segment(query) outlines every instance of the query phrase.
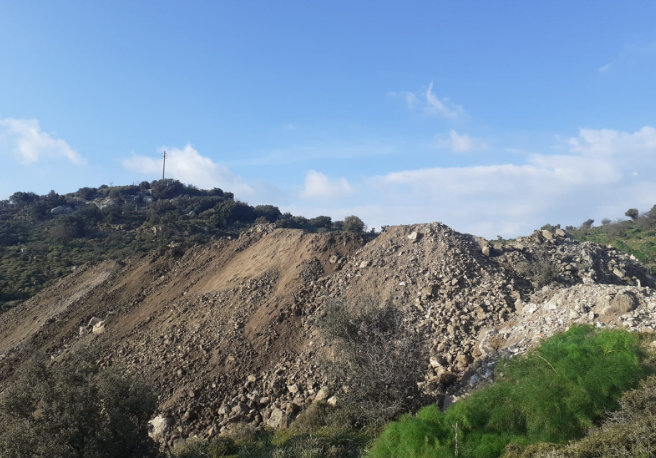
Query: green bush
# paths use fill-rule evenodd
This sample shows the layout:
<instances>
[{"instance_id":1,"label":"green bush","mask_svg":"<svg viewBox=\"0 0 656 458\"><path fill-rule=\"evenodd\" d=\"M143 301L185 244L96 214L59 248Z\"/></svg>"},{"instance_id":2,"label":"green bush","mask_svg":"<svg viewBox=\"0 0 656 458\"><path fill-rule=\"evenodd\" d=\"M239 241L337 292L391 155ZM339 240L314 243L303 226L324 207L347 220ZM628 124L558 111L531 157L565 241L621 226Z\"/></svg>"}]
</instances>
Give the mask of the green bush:
<instances>
[{"instance_id":1,"label":"green bush","mask_svg":"<svg viewBox=\"0 0 656 458\"><path fill-rule=\"evenodd\" d=\"M506 450L506 456L510 458L546 458L553 456L555 450L558 456L572 458L615 457L649 457L654 456L656 445L656 377L652 376L641 382L640 388L626 392L619 401L621 408L611 414L600 427L591 428L586 437L578 441L571 443L566 446L559 446L555 444L543 443L528 447L523 450L516 448Z\"/></svg>"},{"instance_id":2,"label":"green bush","mask_svg":"<svg viewBox=\"0 0 656 458\"><path fill-rule=\"evenodd\" d=\"M358 217L354 215L350 215L352 216L348 216L344 219L343 226L344 230L351 232L355 232L357 233L361 232L365 230L365 225L363 221Z\"/></svg>"},{"instance_id":3,"label":"green bush","mask_svg":"<svg viewBox=\"0 0 656 458\"><path fill-rule=\"evenodd\" d=\"M14 383L7 387L0 398L0 457L7 458L42 457L57 458L142 458L158 456L157 446L148 435L148 421L152 416L157 405L157 397L152 387L142 379L130 376L117 370L100 370L96 362L98 358L97 353L85 350L71 355L68 360L60 363L51 363L47 358L39 358L21 367Z\"/></svg>"},{"instance_id":4,"label":"green bush","mask_svg":"<svg viewBox=\"0 0 656 458\"><path fill-rule=\"evenodd\" d=\"M618 399L624 391L635 387L648 372L641 364L643 356L635 336L625 331L596 330L589 327L574 327L566 333L545 340L540 347L524 355L501 362L497 368L497 383L472 394L443 413L433 406L422 409L417 416L407 416L389 425L376 442L370 457L453 457L456 446L455 433L457 424L459 457L499 457L510 443L520 449L527 445L540 442L562 443L581 437L608 411L618 409Z\"/></svg>"},{"instance_id":5,"label":"green bush","mask_svg":"<svg viewBox=\"0 0 656 458\"><path fill-rule=\"evenodd\" d=\"M231 437L223 436L218 436L211 441L208 448L208 454L209 458L219 458L236 453L237 449L235 442Z\"/></svg>"}]
</instances>

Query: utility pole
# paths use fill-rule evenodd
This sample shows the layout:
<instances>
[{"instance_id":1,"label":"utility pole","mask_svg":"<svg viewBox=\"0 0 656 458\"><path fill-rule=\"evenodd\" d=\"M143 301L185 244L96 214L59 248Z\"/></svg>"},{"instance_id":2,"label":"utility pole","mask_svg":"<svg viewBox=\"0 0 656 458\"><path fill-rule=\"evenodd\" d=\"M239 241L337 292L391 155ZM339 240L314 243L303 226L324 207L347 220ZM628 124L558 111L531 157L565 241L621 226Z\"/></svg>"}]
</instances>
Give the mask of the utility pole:
<instances>
[{"instance_id":1,"label":"utility pole","mask_svg":"<svg viewBox=\"0 0 656 458\"><path fill-rule=\"evenodd\" d=\"M162 154L163 159L163 163L162 180L166 179L165 178L165 165L167 154L165 150Z\"/></svg>"}]
</instances>

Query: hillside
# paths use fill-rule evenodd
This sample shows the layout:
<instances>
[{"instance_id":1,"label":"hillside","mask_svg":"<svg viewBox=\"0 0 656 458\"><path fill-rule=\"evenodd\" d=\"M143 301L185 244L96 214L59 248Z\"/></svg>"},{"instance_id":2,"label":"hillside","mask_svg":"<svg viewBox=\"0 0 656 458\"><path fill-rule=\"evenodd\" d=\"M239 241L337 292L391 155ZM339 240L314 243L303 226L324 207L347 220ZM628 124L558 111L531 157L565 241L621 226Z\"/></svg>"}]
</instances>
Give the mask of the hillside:
<instances>
[{"instance_id":1,"label":"hillside","mask_svg":"<svg viewBox=\"0 0 656 458\"><path fill-rule=\"evenodd\" d=\"M30 192L15 192L8 200L0 201L0 313L18 304L88 262L124 259L137 253L145 254L172 243L188 246L205 243L220 237L238 236L240 231L256 223L274 223L279 227L296 228L311 231L347 230L362 231L362 222L356 217L347 218L346 223L323 216L310 219L281 212L277 207L269 205L251 206L235 199L233 194L219 189L201 190L170 179L125 186L101 186L97 188L82 188L74 193L61 195L53 191L43 197Z\"/></svg>"},{"instance_id":2,"label":"hillside","mask_svg":"<svg viewBox=\"0 0 656 458\"><path fill-rule=\"evenodd\" d=\"M161 247L152 253L125 259L87 264L27 301L0 316L0 375L7 384L20 364L38 351L55 357L93 341L101 346L103 366L124 365L131 371L145 372L161 389L159 414L177 425L166 438L193 435L211 436L239 421L258 427L283 427L315 400L335 396L332 402L340 402L340 389L329 385L325 365L332 352L317 322L336 301L356 310L367 297L379 302L389 298L404 315L404 332L419 336L427 356L417 380L424 395L442 404L450 403L481 380L489 380L497 357L522 351L542 338L575 323L591 323L600 326L626 325L637 330L656 326L651 311L656 308L655 279L633 258L611 247L576 241L564 231L541 231L503 246L493 246L483 239L459 233L440 223L391 227L376 238L340 232L314 234L267 224L255 226L235 236L192 247ZM92 319L103 321L92 329L88 325Z\"/></svg>"}]
</instances>

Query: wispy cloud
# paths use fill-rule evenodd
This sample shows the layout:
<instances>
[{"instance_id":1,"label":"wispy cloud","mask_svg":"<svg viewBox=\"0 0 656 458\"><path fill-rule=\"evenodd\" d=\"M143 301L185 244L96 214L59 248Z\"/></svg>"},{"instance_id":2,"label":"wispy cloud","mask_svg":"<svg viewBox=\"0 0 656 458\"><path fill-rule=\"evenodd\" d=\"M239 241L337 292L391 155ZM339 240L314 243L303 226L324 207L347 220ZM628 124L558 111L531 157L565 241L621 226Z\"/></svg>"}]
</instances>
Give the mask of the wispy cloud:
<instances>
[{"instance_id":1,"label":"wispy cloud","mask_svg":"<svg viewBox=\"0 0 656 458\"><path fill-rule=\"evenodd\" d=\"M287 130L294 131L299 129L299 127L297 124L293 123L288 123L283 126L284 131L285 130Z\"/></svg>"},{"instance_id":2,"label":"wispy cloud","mask_svg":"<svg viewBox=\"0 0 656 458\"><path fill-rule=\"evenodd\" d=\"M447 98L439 99L433 92L433 82L431 82L425 94L427 104L426 111L430 114L436 114L448 118L458 118L465 115L465 111L461 106L453 104Z\"/></svg>"},{"instance_id":3,"label":"wispy cloud","mask_svg":"<svg viewBox=\"0 0 656 458\"><path fill-rule=\"evenodd\" d=\"M302 198L310 198L314 197L328 199L332 199L352 194L354 189L346 178L332 179L324 174L311 169L305 174L304 187L300 194Z\"/></svg>"},{"instance_id":4,"label":"wispy cloud","mask_svg":"<svg viewBox=\"0 0 656 458\"><path fill-rule=\"evenodd\" d=\"M167 151L167 160L166 165L167 175L188 184L192 184L202 188L208 189L218 187L234 193L239 197L244 198L253 197L256 191L240 177L231 172L224 164L214 162L211 158L202 155L189 144L182 148L160 148ZM123 168L156 178L160 175L162 166L161 159L152 157L135 155L122 161Z\"/></svg>"},{"instance_id":5,"label":"wispy cloud","mask_svg":"<svg viewBox=\"0 0 656 458\"><path fill-rule=\"evenodd\" d=\"M479 150L483 150L487 148L486 144L480 140L465 134L458 134L453 128L450 132L450 145L453 152L460 153L466 153Z\"/></svg>"},{"instance_id":6,"label":"wispy cloud","mask_svg":"<svg viewBox=\"0 0 656 458\"><path fill-rule=\"evenodd\" d=\"M432 81L426 90L417 92L401 91L391 91L387 93L387 97L399 97L404 99L409 109L412 110L419 108L429 115L435 115L450 119L455 119L465 117L466 113L462 106L454 104L447 98L441 98L437 97L433 90L434 84Z\"/></svg>"},{"instance_id":7,"label":"wispy cloud","mask_svg":"<svg viewBox=\"0 0 656 458\"><path fill-rule=\"evenodd\" d=\"M598 72L601 73L605 73L609 71L612 68L613 64L612 62L598 68Z\"/></svg>"},{"instance_id":8,"label":"wispy cloud","mask_svg":"<svg viewBox=\"0 0 656 458\"><path fill-rule=\"evenodd\" d=\"M32 164L38 162L43 156L61 159L66 159L76 165L83 165L87 161L65 141L61 139L54 138L51 134L41 131L38 120L34 119L26 119L0 118L0 140L12 150L22 164Z\"/></svg>"},{"instance_id":9,"label":"wispy cloud","mask_svg":"<svg viewBox=\"0 0 656 458\"><path fill-rule=\"evenodd\" d=\"M617 70L645 62L653 62L654 57L656 57L656 41L650 41L652 42L630 43L625 44L621 52L613 59L608 63L602 66L597 69L599 73L607 73L611 70L617 68Z\"/></svg>"}]
</instances>

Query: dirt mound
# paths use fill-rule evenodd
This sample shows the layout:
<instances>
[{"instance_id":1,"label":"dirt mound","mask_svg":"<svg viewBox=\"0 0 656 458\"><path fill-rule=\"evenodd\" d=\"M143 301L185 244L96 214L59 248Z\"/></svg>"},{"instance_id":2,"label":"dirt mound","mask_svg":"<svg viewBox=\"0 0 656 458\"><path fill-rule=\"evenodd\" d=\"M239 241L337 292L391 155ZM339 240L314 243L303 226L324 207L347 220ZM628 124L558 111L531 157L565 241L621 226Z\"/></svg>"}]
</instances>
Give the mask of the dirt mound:
<instances>
[{"instance_id":1,"label":"dirt mound","mask_svg":"<svg viewBox=\"0 0 656 458\"><path fill-rule=\"evenodd\" d=\"M553 307L558 316L540 315L545 320L561 319L617 322L626 313L652 327L651 276L633 259L609 247L575 242L565 233L538 233L509 245L492 245L484 239L459 233L439 223L393 227L367 243L363 236L339 233L311 234L265 225L246 231L237 239L227 239L185 250L175 247L120 263L109 262L83 268L0 318L0 380L8 380L16 367L37 350L55 356L93 340L103 346L103 365L122 364L135 371L146 371L162 388L161 416L176 418L176 435L212 435L236 421L283 428L302 408L327 395L320 355L328 350L315 323L332 301L340 301L355 307L364 298L391 299L406 312L407 332L420 333L430 351L423 389L438 400L477 377L489 377L488 363L500 352L532 342L535 335L547 332L545 326L529 325L518 331L532 306ZM554 302L554 296L579 289L616 288L607 306L583 307L580 303L576 318L566 299ZM103 320L102 332L94 333L86 326L93 317ZM620 295L628 287L632 296Z\"/></svg>"}]
</instances>

